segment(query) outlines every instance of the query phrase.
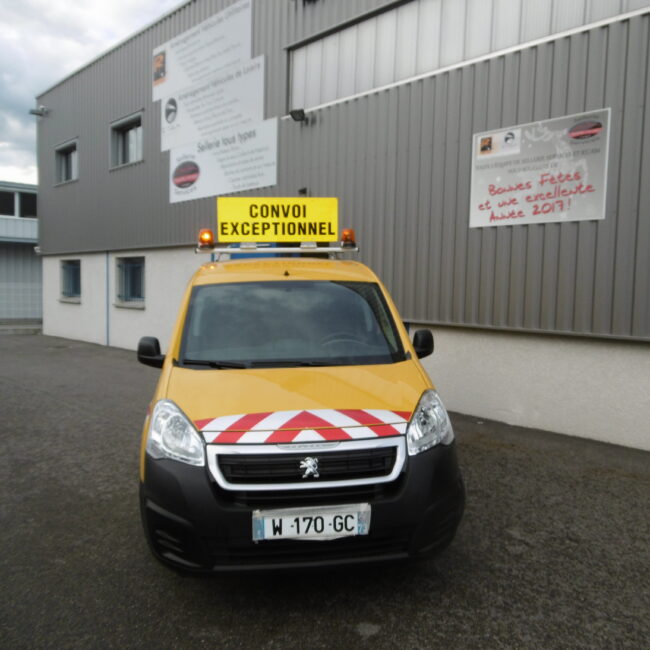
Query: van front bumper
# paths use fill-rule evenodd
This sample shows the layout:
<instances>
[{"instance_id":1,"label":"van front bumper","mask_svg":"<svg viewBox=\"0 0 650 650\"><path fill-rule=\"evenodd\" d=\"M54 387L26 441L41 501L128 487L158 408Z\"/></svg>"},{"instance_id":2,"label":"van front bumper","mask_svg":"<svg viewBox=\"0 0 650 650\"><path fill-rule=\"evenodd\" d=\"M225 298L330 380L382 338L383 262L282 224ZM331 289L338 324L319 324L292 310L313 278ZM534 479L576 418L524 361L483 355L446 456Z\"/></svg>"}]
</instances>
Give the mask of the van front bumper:
<instances>
[{"instance_id":1,"label":"van front bumper","mask_svg":"<svg viewBox=\"0 0 650 650\"><path fill-rule=\"evenodd\" d=\"M145 480L140 486L141 515L147 539L153 554L164 563L179 569L202 572L253 570L296 567L312 567L404 559L428 555L442 550L452 541L464 510L465 492L457 461L455 443L448 446L441 445L409 458L400 476L390 483L322 490L314 489L295 492L240 492L225 490L217 485L207 467L196 467L168 459L157 460L146 456ZM297 507L314 507L350 503L369 503L371 507L370 534L324 541L308 540L268 540L254 542L252 538L252 512L258 510Z\"/></svg>"}]
</instances>

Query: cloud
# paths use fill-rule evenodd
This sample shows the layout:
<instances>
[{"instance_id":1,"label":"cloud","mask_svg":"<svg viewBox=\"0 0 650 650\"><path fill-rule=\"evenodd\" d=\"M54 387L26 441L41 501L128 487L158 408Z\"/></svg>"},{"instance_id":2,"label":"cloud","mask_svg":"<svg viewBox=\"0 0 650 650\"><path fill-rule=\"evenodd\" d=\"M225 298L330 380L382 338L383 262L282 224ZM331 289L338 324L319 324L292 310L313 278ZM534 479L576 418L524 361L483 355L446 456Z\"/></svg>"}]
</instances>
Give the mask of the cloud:
<instances>
[{"instance_id":1,"label":"cloud","mask_svg":"<svg viewBox=\"0 0 650 650\"><path fill-rule=\"evenodd\" d=\"M10 112L0 114L0 146L3 150L7 150L13 147L20 151L30 151L36 136L36 127L32 120L22 120Z\"/></svg>"},{"instance_id":2,"label":"cloud","mask_svg":"<svg viewBox=\"0 0 650 650\"><path fill-rule=\"evenodd\" d=\"M35 97L109 48L179 4L178 0L87 0L82 3L65 0L23 0L5 4L0 29L0 141L0 180L27 182L35 182L35 118L27 113L35 105ZM34 181L24 181L30 173Z\"/></svg>"},{"instance_id":3,"label":"cloud","mask_svg":"<svg viewBox=\"0 0 650 650\"><path fill-rule=\"evenodd\" d=\"M38 173L37 166L32 162L28 161L22 162L18 159L17 164L3 164L1 156L0 159L0 179L6 180L17 183L34 184L38 184Z\"/></svg>"}]
</instances>

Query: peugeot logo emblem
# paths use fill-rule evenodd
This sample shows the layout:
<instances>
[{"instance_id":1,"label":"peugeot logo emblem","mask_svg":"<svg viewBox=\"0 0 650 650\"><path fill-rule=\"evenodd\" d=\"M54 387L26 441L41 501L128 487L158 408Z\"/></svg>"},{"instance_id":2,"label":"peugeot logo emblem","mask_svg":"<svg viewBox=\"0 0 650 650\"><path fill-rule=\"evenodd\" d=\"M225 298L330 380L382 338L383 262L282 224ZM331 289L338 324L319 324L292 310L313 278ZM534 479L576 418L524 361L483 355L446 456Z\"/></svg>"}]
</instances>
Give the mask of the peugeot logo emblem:
<instances>
[{"instance_id":1,"label":"peugeot logo emblem","mask_svg":"<svg viewBox=\"0 0 650 650\"><path fill-rule=\"evenodd\" d=\"M304 470L302 477L304 479L310 477L317 478L319 477L318 464L318 459L311 457L306 457L300 462L299 469Z\"/></svg>"}]
</instances>

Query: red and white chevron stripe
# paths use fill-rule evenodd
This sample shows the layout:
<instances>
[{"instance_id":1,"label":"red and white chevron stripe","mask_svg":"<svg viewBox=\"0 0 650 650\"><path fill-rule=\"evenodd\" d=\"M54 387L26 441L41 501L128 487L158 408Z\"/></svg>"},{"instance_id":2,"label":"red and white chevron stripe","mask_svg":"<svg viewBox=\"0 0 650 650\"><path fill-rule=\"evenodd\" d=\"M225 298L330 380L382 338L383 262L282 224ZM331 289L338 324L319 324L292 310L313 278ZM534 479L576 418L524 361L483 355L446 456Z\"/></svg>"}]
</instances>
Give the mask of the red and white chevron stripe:
<instances>
[{"instance_id":1,"label":"red and white chevron stripe","mask_svg":"<svg viewBox=\"0 0 650 650\"><path fill-rule=\"evenodd\" d=\"M232 415L195 421L195 425L203 435L207 443L226 444L248 444L337 441L404 435L411 413L377 409L315 409Z\"/></svg>"}]
</instances>

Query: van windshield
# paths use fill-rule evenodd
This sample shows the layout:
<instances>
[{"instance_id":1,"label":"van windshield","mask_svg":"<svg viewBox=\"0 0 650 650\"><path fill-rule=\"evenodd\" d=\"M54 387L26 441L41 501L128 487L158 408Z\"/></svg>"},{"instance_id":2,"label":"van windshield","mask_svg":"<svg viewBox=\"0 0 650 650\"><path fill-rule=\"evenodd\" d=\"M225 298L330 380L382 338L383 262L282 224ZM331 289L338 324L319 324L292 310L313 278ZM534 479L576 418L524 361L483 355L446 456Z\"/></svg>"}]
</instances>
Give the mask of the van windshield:
<instances>
[{"instance_id":1,"label":"van windshield","mask_svg":"<svg viewBox=\"0 0 650 650\"><path fill-rule=\"evenodd\" d=\"M192 293L182 339L180 366L200 368L277 367L383 364L404 361L406 357L392 317L379 286L375 283L320 281L285 281L281 282L254 282L195 286Z\"/></svg>"}]
</instances>

